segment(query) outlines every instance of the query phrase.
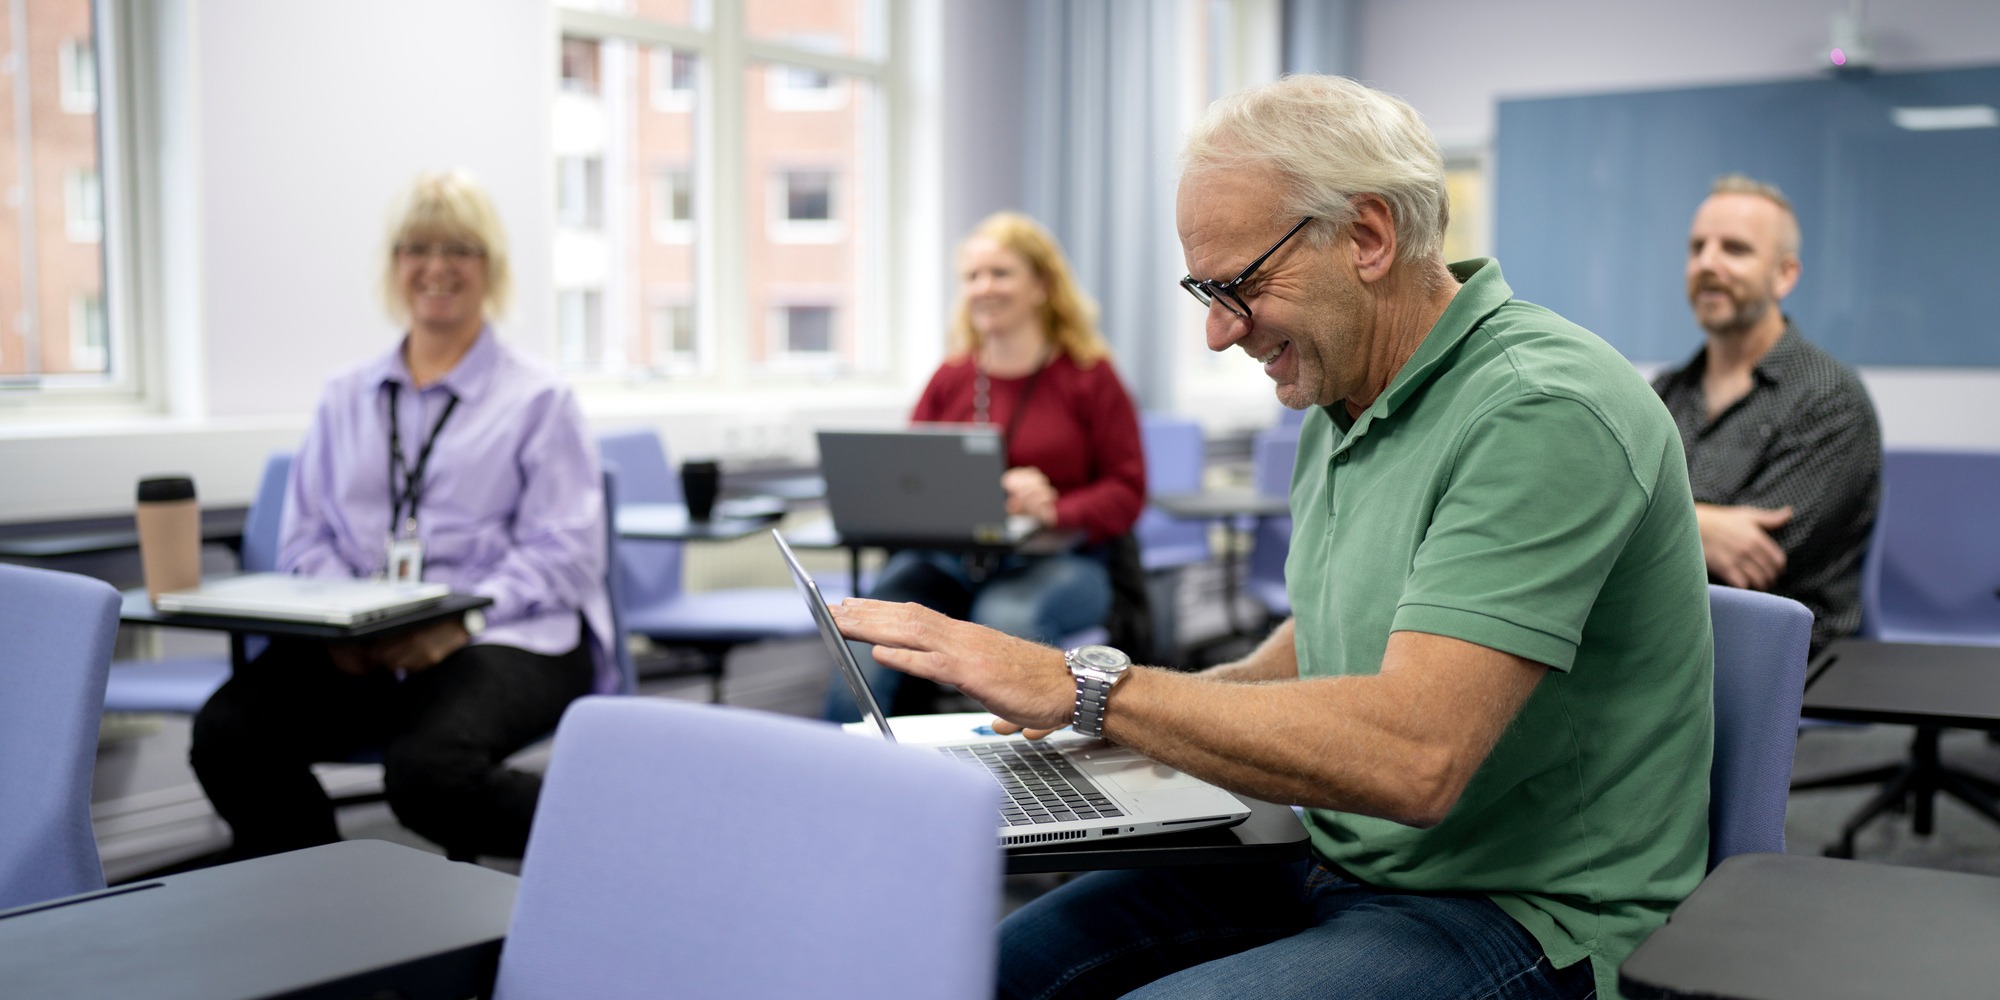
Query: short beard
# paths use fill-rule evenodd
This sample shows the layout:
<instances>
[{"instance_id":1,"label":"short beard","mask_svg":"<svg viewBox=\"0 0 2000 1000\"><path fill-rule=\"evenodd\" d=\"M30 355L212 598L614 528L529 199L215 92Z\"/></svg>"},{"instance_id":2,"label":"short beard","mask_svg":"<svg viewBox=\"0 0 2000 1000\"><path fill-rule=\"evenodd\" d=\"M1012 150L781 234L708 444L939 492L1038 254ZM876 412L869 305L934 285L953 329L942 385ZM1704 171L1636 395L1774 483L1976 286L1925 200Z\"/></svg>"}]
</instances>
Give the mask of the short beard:
<instances>
[{"instance_id":1,"label":"short beard","mask_svg":"<svg viewBox=\"0 0 2000 1000\"><path fill-rule=\"evenodd\" d=\"M1745 333L1760 322L1774 304L1768 300L1757 300L1746 303L1739 307L1731 320L1721 326L1713 326L1703 323L1703 327L1708 333L1723 336Z\"/></svg>"}]
</instances>

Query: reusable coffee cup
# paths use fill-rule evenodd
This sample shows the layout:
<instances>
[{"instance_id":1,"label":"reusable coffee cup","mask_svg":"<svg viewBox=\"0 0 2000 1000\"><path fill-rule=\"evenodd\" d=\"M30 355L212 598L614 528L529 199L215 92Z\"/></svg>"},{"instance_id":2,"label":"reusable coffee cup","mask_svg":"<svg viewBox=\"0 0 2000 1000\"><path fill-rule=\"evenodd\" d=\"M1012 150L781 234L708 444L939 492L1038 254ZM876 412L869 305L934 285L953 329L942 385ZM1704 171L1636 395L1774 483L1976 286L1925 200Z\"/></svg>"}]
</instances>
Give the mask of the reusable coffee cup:
<instances>
[{"instance_id":1,"label":"reusable coffee cup","mask_svg":"<svg viewBox=\"0 0 2000 1000\"><path fill-rule=\"evenodd\" d=\"M687 461L681 465L681 478L684 500L690 520L704 522L710 520L720 487L720 471L717 461Z\"/></svg>"},{"instance_id":2,"label":"reusable coffee cup","mask_svg":"<svg viewBox=\"0 0 2000 1000\"><path fill-rule=\"evenodd\" d=\"M156 601L160 593L194 587L200 583L200 557L201 535L199 511L192 479L184 476L161 476L139 481L135 513L144 581L150 599Z\"/></svg>"}]
</instances>

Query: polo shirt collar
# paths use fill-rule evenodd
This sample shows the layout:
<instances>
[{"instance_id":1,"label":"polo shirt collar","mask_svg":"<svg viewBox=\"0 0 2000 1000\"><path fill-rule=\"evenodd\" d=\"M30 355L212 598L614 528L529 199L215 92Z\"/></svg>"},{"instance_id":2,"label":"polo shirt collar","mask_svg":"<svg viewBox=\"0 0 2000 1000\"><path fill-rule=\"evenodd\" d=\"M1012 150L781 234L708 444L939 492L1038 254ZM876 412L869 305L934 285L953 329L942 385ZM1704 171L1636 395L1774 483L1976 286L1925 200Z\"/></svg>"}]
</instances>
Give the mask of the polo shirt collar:
<instances>
[{"instance_id":1,"label":"polo shirt collar","mask_svg":"<svg viewBox=\"0 0 2000 1000\"><path fill-rule=\"evenodd\" d=\"M489 324L483 325L474 343L457 365L430 388L443 388L461 399L477 395L491 380L499 360L497 337ZM404 358L404 349L408 334L378 364L374 379L379 384L393 383L416 392L415 383Z\"/></svg>"},{"instance_id":2,"label":"polo shirt collar","mask_svg":"<svg viewBox=\"0 0 2000 1000\"><path fill-rule=\"evenodd\" d=\"M1511 289L1503 277L1498 262L1490 258L1475 258L1448 265L1452 275L1462 286L1408 361L1399 370L1386 390L1354 421L1346 436L1351 440L1360 437L1375 420L1388 418L1444 366L1457 347L1483 320L1513 298ZM1344 404L1338 402L1327 408L1338 426L1345 422Z\"/></svg>"}]
</instances>

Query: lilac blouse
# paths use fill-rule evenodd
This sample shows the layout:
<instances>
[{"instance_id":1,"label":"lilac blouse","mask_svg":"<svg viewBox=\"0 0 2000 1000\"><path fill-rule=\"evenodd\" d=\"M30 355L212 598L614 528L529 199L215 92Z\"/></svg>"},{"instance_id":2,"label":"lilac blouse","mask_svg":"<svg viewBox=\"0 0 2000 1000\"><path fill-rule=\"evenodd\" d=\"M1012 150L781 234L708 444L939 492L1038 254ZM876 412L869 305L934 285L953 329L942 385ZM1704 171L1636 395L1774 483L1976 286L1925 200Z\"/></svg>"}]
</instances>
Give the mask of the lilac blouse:
<instances>
[{"instance_id":1,"label":"lilac blouse","mask_svg":"<svg viewBox=\"0 0 2000 1000\"><path fill-rule=\"evenodd\" d=\"M459 400L437 437L425 472L416 532L424 544L423 579L492 598L478 642L505 645L547 655L565 654L580 642L579 617L588 625L599 693L616 690L617 670L611 649L604 507L598 455L573 394L557 375L502 344L489 325L454 369L432 386L417 390L402 356L402 346L329 380L293 466L281 528L278 569L303 575L369 577L386 571L391 503L388 420L390 385L397 386L400 439L407 467L413 465L453 395Z\"/></svg>"}]
</instances>

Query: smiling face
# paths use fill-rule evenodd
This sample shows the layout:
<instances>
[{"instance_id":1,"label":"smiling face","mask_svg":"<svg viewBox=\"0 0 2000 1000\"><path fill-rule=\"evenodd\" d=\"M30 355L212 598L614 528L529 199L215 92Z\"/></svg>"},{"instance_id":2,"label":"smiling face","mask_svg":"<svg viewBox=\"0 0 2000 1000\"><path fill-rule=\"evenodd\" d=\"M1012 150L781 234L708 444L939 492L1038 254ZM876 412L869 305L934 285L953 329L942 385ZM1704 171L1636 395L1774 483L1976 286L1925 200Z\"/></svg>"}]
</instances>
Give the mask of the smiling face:
<instances>
[{"instance_id":1,"label":"smiling face","mask_svg":"<svg viewBox=\"0 0 2000 1000\"><path fill-rule=\"evenodd\" d=\"M462 335L477 331L484 320L484 306L489 290L486 258L478 241L464 234L419 230L407 233L394 250L396 287L415 330Z\"/></svg>"},{"instance_id":2,"label":"smiling face","mask_svg":"<svg viewBox=\"0 0 2000 1000\"><path fill-rule=\"evenodd\" d=\"M1370 328L1368 299L1355 275L1340 267L1341 238L1316 248L1303 231L1277 250L1237 291L1253 315L1248 319L1237 316L1218 299L1209 306L1205 336L1210 350L1221 352L1235 346L1262 365L1280 403L1294 410L1356 397L1363 389L1365 332ZM1273 245L1297 219L1280 214L1282 189L1274 175L1262 171L1212 170L1193 173L1183 179L1177 197L1178 226L1189 274L1198 279L1229 281Z\"/></svg>"},{"instance_id":3,"label":"smiling face","mask_svg":"<svg viewBox=\"0 0 2000 1000\"><path fill-rule=\"evenodd\" d=\"M1729 192L1711 195L1697 211L1689 235L1686 280L1688 298L1698 323L1711 334L1745 333L1762 323L1775 322L1777 304L1796 284L1799 268L1795 251L1786 247L1786 211L1770 199L1754 194Z\"/></svg>"},{"instance_id":4,"label":"smiling face","mask_svg":"<svg viewBox=\"0 0 2000 1000\"><path fill-rule=\"evenodd\" d=\"M959 258L962 297L970 324L982 341L1026 328L1039 328L1047 295L1045 285L1025 257L990 237L974 236L961 247Z\"/></svg>"}]
</instances>

